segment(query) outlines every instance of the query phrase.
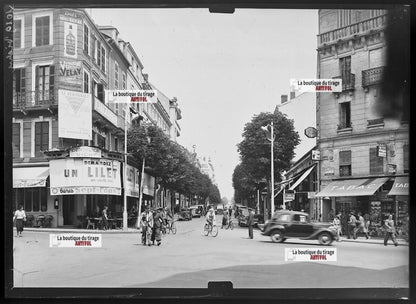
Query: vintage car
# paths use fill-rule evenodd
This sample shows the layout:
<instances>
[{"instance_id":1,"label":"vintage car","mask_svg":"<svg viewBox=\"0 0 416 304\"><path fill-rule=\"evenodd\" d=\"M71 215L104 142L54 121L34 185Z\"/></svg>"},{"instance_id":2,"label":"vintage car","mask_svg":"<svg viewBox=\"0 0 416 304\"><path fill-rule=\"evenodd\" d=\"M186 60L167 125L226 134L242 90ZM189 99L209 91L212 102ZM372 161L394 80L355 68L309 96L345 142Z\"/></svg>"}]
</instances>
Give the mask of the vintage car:
<instances>
[{"instance_id":1,"label":"vintage car","mask_svg":"<svg viewBox=\"0 0 416 304\"><path fill-rule=\"evenodd\" d=\"M246 227L248 224L248 211L246 212L243 211L242 216L241 214L238 218L238 225L241 227ZM254 214L253 221L253 226L256 227L261 223L264 223L264 215L262 214Z\"/></svg>"},{"instance_id":2,"label":"vintage car","mask_svg":"<svg viewBox=\"0 0 416 304\"><path fill-rule=\"evenodd\" d=\"M273 242L277 242L279 243L284 241L288 238L297 238L305 240L318 240L321 245L330 245L333 241L335 239L336 231L330 228L328 223L313 223L311 222L308 214L303 212L282 210L276 212L271 219L262 224L258 225L262 232L262 235L266 236L270 236Z\"/></svg>"},{"instance_id":3,"label":"vintage car","mask_svg":"<svg viewBox=\"0 0 416 304\"><path fill-rule=\"evenodd\" d=\"M182 221L183 220L192 220L192 213L191 209L187 208L181 208L179 213L178 214L178 220Z\"/></svg>"},{"instance_id":4,"label":"vintage car","mask_svg":"<svg viewBox=\"0 0 416 304\"><path fill-rule=\"evenodd\" d=\"M192 217L201 217L202 215L203 209L203 205L194 205L196 206L191 206L190 208L192 215Z\"/></svg>"}]
</instances>

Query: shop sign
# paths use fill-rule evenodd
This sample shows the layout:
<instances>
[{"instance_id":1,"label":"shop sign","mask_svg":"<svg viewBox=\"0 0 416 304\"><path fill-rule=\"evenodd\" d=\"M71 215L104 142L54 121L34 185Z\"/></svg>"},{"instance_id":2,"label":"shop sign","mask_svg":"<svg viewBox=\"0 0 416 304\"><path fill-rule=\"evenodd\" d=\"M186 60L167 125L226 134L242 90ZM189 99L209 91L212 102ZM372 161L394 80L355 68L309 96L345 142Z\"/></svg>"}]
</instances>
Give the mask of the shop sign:
<instances>
[{"instance_id":1,"label":"shop sign","mask_svg":"<svg viewBox=\"0 0 416 304\"><path fill-rule=\"evenodd\" d=\"M317 193L313 192L307 192L307 198L310 199L314 199L315 198L315 194Z\"/></svg>"},{"instance_id":2,"label":"shop sign","mask_svg":"<svg viewBox=\"0 0 416 304\"><path fill-rule=\"evenodd\" d=\"M285 202L287 201L291 201L295 200L295 191L293 190L286 190L285 193Z\"/></svg>"},{"instance_id":3,"label":"shop sign","mask_svg":"<svg viewBox=\"0 0 416 304\"><path fill-rule=\"evenodd\" d=\"M317 160L318 162L321 158L321 154L319 150L312 150L312 157L311 155L312 160Z\"/></svg>"},{"instance_id":4,"label":"shop sign","mask_svg":"<svg viewBox=\"0 0 416 304\"><path fill-rule=\"evenodd\" d=\"M90 94L73 91L63 90L58 90L58 104L59 108L58 115L58 136L62 138L71 138L88 140L92 140L92 117L91 96Z\"/></svg>"},{"instance_id":5,"label":"shop sign","mask_svg":"<svg viewBox=\"0 0 416 304\"><path fill-rule=\"evenodd\" d=\"M143 193L150 196L154 196L155 182L155 178L152 176L146 173L144 173L143 178Z\"/></svg>"},{"instance_id":6,"label":"shop sign","mask_svg":"<svg viewBox=\"0 0 416 304\"><path fill-rule=\"evenodd\" d=\"M388 164L388 173L390 174L394 174L396 173L396 169L397 165L393 164Z\"/></svg>"},{"instance_id":7,"label":"shop sign","mask_svg":"<svg viewBox=\"0 0 416 304\"><path fill-rule=\"evenodd\" d=\"M81 146L79 147L77 147L71 148L70 153L70 157L79 158L100 158L102 157L102 153L101 149L95 147Z\"/></svg>"},{"instance_id":8,"label":"shop sign","mask_svg":"<svg viewBox=\"0 0 416 304\"><path fill-rule=\"evenodd\" d=\"M328 167L323 169L325 177L326 176L333 176L335 173L335 171L333 167Z\"/></svg>"},{"instance_id":9,"label":"shop sign","mask_svg":"<svg viewBox=\"0 0 416 304\"><path fill-rule=\"evenodd\" d=\"M121 195L120 162L113 160L101 158L102 159L86 158L68 158L64 159L56 159L50 160L50 187L51 195L64 195L87 194L98 194Z\"/></svg>"},{"instance_id":10,"label":"shop sign","mask_svg":"<svg viewBox=\"0 0 416 304\"><path fill-rule=\"evenodd\" d=\"M140 189L139 180L139 170L127 164L126 169L126 194L127 196L139 198Z\"/></svg>"},{"instance_id":11,"label":"shop sign","mask_svg":"<svg viewBox=\"0 0 416 304\"><path fill-rule=\"evenodd\" d=\"M95 99L94 106L94 110L98 112L101 115L115 126L117 126L118 118L117 120L117 115L113 112L103 103L97 99Z\"/></svg>"},{"instance_id":12,"label":"shop sign","mask_svg":"<svg viewBox=\"0 0 416 304\"><path fill-rule=\"evenodd\" d=\"M387 157L387 150L386 145L379 145L378 148L378 157L383 157L383 158Z\"/></svg>"}]
</instances>

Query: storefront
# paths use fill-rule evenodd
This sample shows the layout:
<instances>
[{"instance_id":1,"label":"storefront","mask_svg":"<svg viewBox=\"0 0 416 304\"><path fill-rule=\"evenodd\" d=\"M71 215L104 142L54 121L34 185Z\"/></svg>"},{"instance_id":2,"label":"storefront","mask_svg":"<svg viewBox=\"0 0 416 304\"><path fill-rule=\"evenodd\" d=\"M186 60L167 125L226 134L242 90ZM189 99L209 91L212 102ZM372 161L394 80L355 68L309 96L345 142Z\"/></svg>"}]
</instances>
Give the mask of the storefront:
<instances>
[{"instance_id":1,"label":"storefront","mask_svg":"<svg viewBox=\"0 0 416 304\"><path fill-rule=\"evenodd\" d=\"M100 216L104 206L108 206L108 214L114 217L118 217L122 216L123 206L123 199L121 189L121 180L122 154L115 152L107 152L95 147L87 147L83 146L70 149L67 151L58 151L44 152L49 157L50 189L49 194L58 206L57 213L58 221L57 226L62 226L83 227L85 223L85 217L96 217Z\"/></svg>"},{"instance_id":2,"label":"storefront","mask_svg":"<svg viewBox=\"0 0 416 304\"><path fill-rule=\"evenodd\" d=\"M393 185L387 196L392 198L395 202L395 214L397 215L396 220L396 224L399 225L403 223L408 223L409 219L408 205L409 197L409 180L408 176L401 176L395 178Z\"/></svg>"}]
</instances>

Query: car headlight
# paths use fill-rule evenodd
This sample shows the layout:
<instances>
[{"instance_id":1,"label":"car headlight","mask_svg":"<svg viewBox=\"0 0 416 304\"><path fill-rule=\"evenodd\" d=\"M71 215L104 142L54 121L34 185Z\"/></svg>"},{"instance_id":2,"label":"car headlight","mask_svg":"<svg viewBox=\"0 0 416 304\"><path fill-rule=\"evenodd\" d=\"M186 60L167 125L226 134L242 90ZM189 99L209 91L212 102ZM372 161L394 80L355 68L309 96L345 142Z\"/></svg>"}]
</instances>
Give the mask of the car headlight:
<instances>
[{"instance_id":1,"label":"car headlight","mask_svg":"<svg viewBox=\"0 0 416 304\"><path fill-rule=\"evenodd\" d=\"M267 226L269 222L269 220L266 220L265 224L264 222L264 226Z\"/></svg>"}]
</instances>

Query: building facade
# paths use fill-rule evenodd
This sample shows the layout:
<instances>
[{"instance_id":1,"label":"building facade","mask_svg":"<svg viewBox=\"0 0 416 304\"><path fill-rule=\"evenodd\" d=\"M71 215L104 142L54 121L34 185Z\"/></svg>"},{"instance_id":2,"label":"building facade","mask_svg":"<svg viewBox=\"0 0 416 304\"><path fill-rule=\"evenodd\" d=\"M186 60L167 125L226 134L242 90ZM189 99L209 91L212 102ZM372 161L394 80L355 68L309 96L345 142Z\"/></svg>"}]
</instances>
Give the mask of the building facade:
<instances>
[{"instance_id":1,"label":"building facade","mask_svg":"<svg viewBox=\"0 0 416 304\"><path fill-rule=\"evenodd\" d=\"M369 213L379 224L390 212L397 221L407 215L409 159L409 127L407 121L383 118L376 110L376 103L380 102L383 70L385 63L386 50L385 33L387 17L385 10L345 10L323 9L319 11L318 64L317 78L325 79L334 78L342 79L342 93L317 93L317 112L318 146L321 157L318 170L320 184L318 188L323 222L328 220L331 209L336 212L353 212Z\"/></svg>"},{"instance_id":2,"label":"building facade","mask_svg":"<svg viewBox=\"0 0 416 304\"><path fill-rule=\"evenodd\" d=\"M47 8L41 9L18 9L14 10L13 91L13 210L22 204L27 214L37 218L50 217L50 226L83 226L85 216L92 217L106 205L112 213L119 217L124 207L122 191L126 191L128 198L128 210L138 202L139 166L129 159L124 173L124 131L131 126L133 115L128 106L106 103L105 89L151 89L146 76L142 74L143 66L131 45L118 37L118 30L112 27L98 27L84 9ZM163 124L158 117L163 116L166 124L173 125L169 116L171 106L168 99L164 108L159 104L150 104L153 110L136 107L132 110L148 117L150 121L163 128ZM154 177L146 174L143 178L148 202L152 201L154 194ZM122 177L125 173L127 177L125 186ZM172 133L167 126L166 135ZM84 184L78 184L83 179Z\"/></svg>"}]
</instances>

